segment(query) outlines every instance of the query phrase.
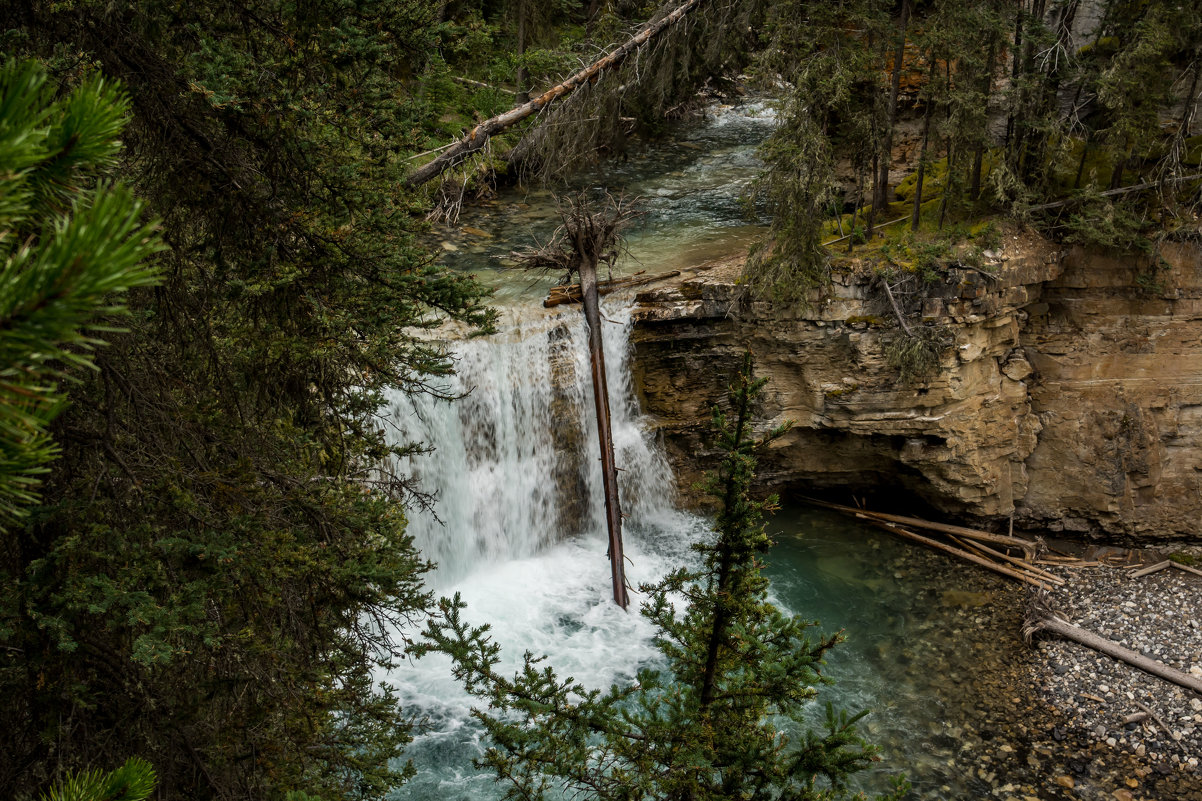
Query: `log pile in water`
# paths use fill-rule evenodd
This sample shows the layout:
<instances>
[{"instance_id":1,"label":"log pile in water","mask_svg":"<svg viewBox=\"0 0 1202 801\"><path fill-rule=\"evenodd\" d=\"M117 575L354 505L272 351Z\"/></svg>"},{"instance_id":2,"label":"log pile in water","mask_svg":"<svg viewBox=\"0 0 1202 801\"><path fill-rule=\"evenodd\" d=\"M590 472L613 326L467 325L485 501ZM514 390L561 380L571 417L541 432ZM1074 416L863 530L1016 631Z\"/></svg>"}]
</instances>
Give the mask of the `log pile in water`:
<instances>
[{"instance_id":1,"label":"log pile in water","mask_svg":"<svg viewBox=\"0 0 1202 801\"><path fill-rule=\"evenodd\" d=\"M1091 559L1044 554L1044 543L1007 535L993 534L963 527L855 508L807 498L808 503L848 514L897 535L976 564L992 571L1035 587L1022 632L1028 643L1038 633L1055 635L1087 647L1148 673L1202 695L1202 678L1175 669L1095 633L1071 624L1051 608L1048 586L1065 584L1063 579L1041 568L1040 564L1067 567L1109 566L1131 568L1128 577L1137 578L1172 567L1201 576L1202 571L1175 561L1165 560L1146 566L1129 564L1135 555L1130 551L1113 554L1102 552L1120 549L1099 549ZM1137 702L1143 711L1125 722L1138 722L1152 715L1151 710ZM911 529L920 529L931 535L943 535L949 542L918 534ZM1158 718L1158 723L1175 739L1179 738ZM1126 561L1125 565L1117 563L1120 557Z\"/></svg>"},{"instance_id":2,"label":"log pile in water","mask_svg":"<svg viewBox=\"0 0 1202 801\"><path fill-rule=\"evenodd\" d=\"M965 560L1004 576L1046 590L1049 585L1063 585L1063 579L1037 566L1036 559L1040 549L1035 541L1011 535L994 534L969 528L844 506L806 497L805 502L845 513L904 538ZM927 533L945 536L950 543L916 533L913 529L921 529ZM1022 552L1020 556L1009 551Z\"/></svg>"},{"instance_id":3,"label":"log pile in water","mask_svg":"<svg viewBox=\"0 0 1202 801\"><path fill-rule=\"evenodd\" d=\"M642 285L674 277L680 275L679 269L647 276L643 270L628 277L597 281L597 291L599 295L603 296L620 289ZM552 287L549 291L548 297L544 301L544 307L549 308L567 303L582 303L582 296L580 284L571 284Z\"/></svg>"}]
</instances>

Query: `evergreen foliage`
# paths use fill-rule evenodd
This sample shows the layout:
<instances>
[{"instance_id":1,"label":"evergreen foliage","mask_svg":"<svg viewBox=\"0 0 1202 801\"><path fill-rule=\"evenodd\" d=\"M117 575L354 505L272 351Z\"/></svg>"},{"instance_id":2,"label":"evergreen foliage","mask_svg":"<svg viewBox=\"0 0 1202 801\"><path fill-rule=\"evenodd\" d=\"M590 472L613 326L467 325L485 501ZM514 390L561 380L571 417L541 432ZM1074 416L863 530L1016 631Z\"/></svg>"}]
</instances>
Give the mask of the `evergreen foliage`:
<instances>
[{"instance_id":1,"label":"evergreen foliage","mask_svg":"<svg viewBox=\"0 0 1202 801\"><path fill-rule=\"evenodd\" d=\"M486 325L481 291L470 277L444 273L416 242L418 200L397 189L418 139L403 83L429 63L439 24L431 3L351 0L168 3L78 0L0 6L0 27L11 49L44 56L59 87L86 93L94 69L121 81L131 100L121 173L161 222L167 249L154 263L164 278L160 287L130 291L123 333L102 320L110 347L89 355L97 369L77 374L72 404L52 425L63 452L44 482L42 505L0 538L0 729L9 734L0 757L0 786L20 800L67 773L141 753L155 765L164 797L271 799L299 790L324 799L377 797L406 774L396 761L410 722L391 691L377 687L373 671L395 662L403 645L397 634L430 600L420 581L426 566L405 532L406 479L377 469L389 454L409 449L389 444L377 411L387 388L421 391L429 375L450 369L441 346L413 332L449 317ZM96 108L78 117L97 126Z\"/></svg>"},{"instance_id":2,"label":"evergreen foliage","mask_svg":"<svg viewBox=\"0 0 1202 801\"><path fill-rule=\"evenodd\" d=\"M757 452L787 428L777 428L758 440L752 436L752 403L766 381L750 378L750 358L731 388L731 414L715 409L714 424L724 457L706 488L720 504L713 541L696 544L701 567L679 570L640 590L647 595L640 612L655 625L662 667L640 669L634 684L614 685L607 691L587 689L527 652L522 669L510 677L498 670L499 646L490 639L487 626L474 627L463 621L460 598L440 602L441 619L429 623L421 652L440 651L453 657L456 676L489 707L473 711L492 741L480 762L506 784L507 798L538 799L568 794L600 799L832 799L848 797L846 780L876 757L854 730L861 717L827 709L824 729L808 729L804 712L827 679L821 672L824 654L839 641L840 635L813 638L807 631L816 624L783 613L767 600L768 582L761 572L761 555L772 545L764 530L763 513L774 508L775 500L755 501L750 494Z\"/></svg>"},{"instance_id":3,"label":"evergreen foliage","mask_svg":"<svg viewBox=\"0 0 1202 801\"><path fill-rule=\"evenodd\" d=\"M117 85L93 74L68 95L55 101L44 70L35 63L10 60L0 66L0 380L0 532L20 521L37 497L38 482L58 452L46 428L66 404L60 384L74 370L95 369L89 352L102 343L96 316L114 317L124 309L113 300L116 293L155 282L155 272L143 262L160 247L151 227L140 222L140 206L125 188L103 182L114 166L129 102Z\"/></svg>"},{"instance_id":4,"label":"evergreen foliage","mask_svg":"<svg viewBox=\"0 0 1202 801\"><path fill-rule=\"evenodd\" d=\"M128 0L29 0L0 6L4 52L40 57L51 76L16 62L4 66L0 135L0 671L0 730L12 733L0 758L0 785L21 800L74 771L144 753L156 766L163 796L245 799L372 797L405 777L394 765L410 723L391 692L374 686L372 668L393 666L403 646L396 633L431 603L398 501L415 498L407 480L378 466L419 447L391 445L376 414L384 390L426 391L428 378L450 369L441 346L416 332L448 318L487 327L483 293L469 277L444 273L416 240L426 201L399 188L417 157L513 102L515 91L550 83L640 22L675 6L624 0L317 0L307 3ZM761 77L788 87L759 188L775 222L747 277L755 294L795 304L826 280L830 209L849 205L854 248L900 210L887 192L895 128L922 117L922 174L905 185L917 228L998 211L1033 221L1067 241L1152 253L1157 226L1198 221L1196 110L1202 90L1202 17L1192 2L1105 0L1101 19L1081 42L1080 0L716 1L627 66L506 140L513 159L554 175L686 111L702 86L744 66L756 50ZM829 737L786 749L763 715L795 712L803 694L734 698L725 691L748 677L731 669L733 654L787 667L809 688L828 640L802 645L801 623L773 618L748 567L749 607L728 607L712 593L735 575L714 544L697 575L681 574L648 591L669 669L634 686L573 701L572 686L535 666L511 680L497 676L485 632L463 626L452 603L442 634L478 687L559 736L531 738L499 717L495 768L516 771L526 756L558 766L555 779L619 796L613 758L645 794L718 794L718 778L751 791L859 765L869 755L846 739L849 721L835 719ZM787 655L784 639L753 647L718 623L725 614L755 633L772 619L808 657ZM938 364L939 340L895 340L898 367ZM754 509L719 522L719 542L754 541ZM679 620L664 600L676 591L693 603ZM137 208L161 218L162 253ZM1106 189L1145 182L1159 190L1115 195ZM533 766L517 773L530 789L546 786ZM753 456L740 422L733 452ZM672 735L667 720L692 726L689 740ZM739 465L730 461L723 479L739 487ZM756 549L731 545L731 560ZM682 768L720 764L718 774Z\"/></svg>"},{"instance_id":5,"label":"evergreen foliage","mask_svg":"<svg viewBox=\"0 0 1202 801\"><path fill-rule=\"evenodd\" d=\"M804 302L810 290L825 284L827 267L822 228L832 204L850 200L856 209L864 203L863 178L875 172L872 156L878 149L886 115L883 66L885 34L889 22L884 4L878 0L848 0L835 3L778 2L772 6L769 16L770 43L759 60L760 70L784 79L791 88L781 105L781 123L761 150L766 169L755 190L766 202L772 217L768 238L749 260L747 282L754 295L788 303ZM840 159L848 161L861 189L853 198L839 198L836 187L835 165Z\"/></svg>"},{"instance_id":6,"label":"evergreen foliage","mask_svg":"<svg viewBox=\"0 0 1202 801\"><path fill-rule=\"evenodd\" d=\"M69 776L42 797L42 801L145 801L153 792L155 785L155 772L150 764L138 758L131 758L121 767L107 773L95 770L84 771Z\"/></svg>"}]
</instances>

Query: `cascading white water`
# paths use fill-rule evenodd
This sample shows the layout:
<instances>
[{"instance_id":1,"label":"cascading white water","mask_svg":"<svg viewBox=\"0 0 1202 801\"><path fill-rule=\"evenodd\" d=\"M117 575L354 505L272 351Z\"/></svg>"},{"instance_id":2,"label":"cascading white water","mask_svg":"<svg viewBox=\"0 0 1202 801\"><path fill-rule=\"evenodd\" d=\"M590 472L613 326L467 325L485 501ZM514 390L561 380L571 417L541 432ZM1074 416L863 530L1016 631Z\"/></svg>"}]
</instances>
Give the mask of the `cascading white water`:
<instances>
[{"instance_id":1,"label":"cascading white water","mask_svg":"<svg viewBox=\"0 0 1202 801\"><path fill-rule=\"evenodd\" d=\"M455 343L456 372L441 389L462 397L454 402L398 394L390 399L390 416L398 440L432 442L438 449L399 467L417 475L424 490L437 493L436 515L411 511L409 529L423 555L438 564L430 583L442 594L460 593L468 605L466 620L491 624L493 636L504 647L502 669L517 667L525 650L546 655L559 672L594 687L606 687L656 658L650 624L637 613L638 592L632 593L632 609L625 613L612 602L597 435L584 320L577 307L551 313L527 310L501 335ZM689 543L705 530L704 520L675 510L672 474L639 410L630 376L630 307L608 297L603 305L605 353L630 585L653 581L685 560ZM387 679L430 724L407 751L420 767L418 776L398 791L400 799L499 797L489 777L472 771L471 760L479 754L479 730L470 720L471 699L454 679L447 659L434 655L396 671Z\"/></svg>"},{"instance_id":2,"label":"cascading white water","mask_svg":"<svg viewBox=\"0 0 1202 801\"><path fill-rule=\"evenodd\" d=\"M454 347L456 371L440 389L458 400L441 400L429 395L409 396L399 393L389 398L392 429L399 441L436 443L437 453L412 459L400 469L417 477L422 489L436 496L435 514L412 511L409 529L422 553L438 565L436 586L447 586L486 564L530 556L567 535L604 531L599 453L583 316L575 308L552 314L528 312L504 335L459 342ZM629 367L629 307L608 304L603 332L611 398L611 415L623 513L637 527L675 518L671 472L638 413Z\"/></svg>"}]
</instances>

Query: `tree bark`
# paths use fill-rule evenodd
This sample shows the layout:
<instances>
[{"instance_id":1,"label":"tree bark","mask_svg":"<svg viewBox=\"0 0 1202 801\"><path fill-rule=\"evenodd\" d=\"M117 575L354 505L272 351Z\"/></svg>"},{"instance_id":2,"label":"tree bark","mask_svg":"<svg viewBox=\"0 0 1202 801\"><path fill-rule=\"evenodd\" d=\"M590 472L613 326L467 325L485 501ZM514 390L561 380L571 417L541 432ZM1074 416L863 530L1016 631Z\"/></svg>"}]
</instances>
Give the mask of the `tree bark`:
<instances>
[{"instance_id":1,"label":"tree bark","mask_svg":"<svg viewBox=\"0 0 1202 801\"><path fill-rule=\"evenodd\" d=\"M966 560L992 571L1031 585L1043 590L1047 590L1047 585L1038 578L1027 573L1007 567L963 550L914 533L896 524L878 521L865 517L875 526L935 549Z\"/></svg>"},{"instance_id":2,"label":"tree bark","mask_svg":"<svg viewBox=\"0 0 1202 801\"><path fill-rule=\"evenodd\" d=\"M922 194L930 130L930 122L934 97L928 97L923 120L923 131L913 204L911 223L911 230L916 232L919 228L921 211ZM932 62L931 81L934 80L936 65L933 50L931 56Z\"/></svg>"},{"instance_id":3,"label":"tree bark","mask_svg":"<svg viewBox=\"0 0 1202 801\"><path fill-rule=\"evenodd\" d=\"M593 390L596 410L606 512L614 601L625 610L629 602L625 581L620 509L604 356L596 272L596 256L590 253L583 253L580 265L581 289L585 315L589 331L589 343Z\"/></svg>"},{"instance_id":4,"label":"tree bark","mask_svg":"<svg viewBox=\"0 0 1202 801\"><path fill-rule=\"evenodd\" d=\"M1107 197L1155 188L1171 184L1186 183L1191 181L1202 180L1202 172L1191 175L1151 182L1146 182L1130 186L1111 189L1098 193L1097 197ZM1025 210L1030 213L1061 207L1073 202L1074 198L1070 198L1029 207Z\"/></svg>"},{"instance_id":5,"label":"tree bark","mask_svg":"<svg viewBox=\"0 0 1202 801\"><path fill-rule=\"evenodd\" d=\"M888 109L888 121L881 151L881 158L873 202L875 208L884 209L888 207L889 169L892 159L892 149L893 133L897 123L901 72L903 66L906 31L910 14L911 0L903 0L899 29L898 40L895 48Z\"/></svg>"},{"instance_id":6,"label":"tree bark","mask_svg":"<svg viewBox=\"0 0 1202 801\"><path fill-rule=\"evenodd\" d=\"M1020 1L1016 10L1012 54L1012 62L1010 83L1011 89L1015 94L1011 102L1008 115L1003 147L1007 159L1011 160L1012 148L1017 112L1020 105L1019 95L1016 89L1018 85L1022 67L1022 58L1023 20L1024 10L1023 5Z\"/></svg>"},{"instance_id":7,"label":"tree bark","mask_svg":"<svg viewBox=\"0 0 1202 801\"><path fill-rule=\"evenodd\" d=\"M650 275L640 273L627 277L596 282L598 295L603 296L618 290L642 285L668 279L680 275L679 269L666 272ZM579 284L552 287L549 291L548 297L544 300L544 307L550 308L563 304L582 303L581 288Z\"/></svg>"},{"instance_id":8,"label":"tree bark","mask_svg":"<svg viewBox=\"0 0 1202 801\"><path fill-rule=\"evenodd\" d=\"M515 74L516 92L515 99L518 104L523 104L529 102L529 96L528 77L523 58L526 52L528 35L528 19L530 12L529 3L524 0L519 0L517 7L518 16L517 25L517 56L519 63Z\"/></svg>"},{"instance_id":9,"label":"tree bark","mask_svg":"<svg viewBox=\"0 0 1202 801\"><path fill-rule=\"evenodd\" d=\"M412 188L428 182L465 157L484 148L492 136L541 111L555 101L588 83L595 82L603 72L616 67L648 41L683 18L705 0L687 0L663 18L648 23L622 45L532 100L482 122L433 160L410 173L406 180L406 185Z\"/></svg>"},{"instance_id":10,"label":"tree bark","mask_svg":"<svg viewBox=\"0 0 1202 801\"><path fill-rule=\"evenodd\" d=\"M982 78L982 97L987 118L990 99L992 95L994 64L998 46L997 35L991 37L986 63L985 73ZM979 199L980 193L985 145L984 141L979 141L974 150L970 180L969 199L975 201ZM984 135L988 135L987 130Z\"/></svg>"},{"instance_id":11,"label":"tree bark","mask_svg":"<svg viewBox=\"0 0 1202 801\"><path fill-rule=\"evenodd\" d=\"M1019 548L1029 555L1034 555L1034 542L1016 537L990 533L955 525L945 524L904 516L866 510L836 504L809 497L802 497L801 500L814 505L839 511L859 517L869 518L881 521L899 523L910 526L986 542L990 542Z\"/></svg>"},{"instance_id":12,"label":"tree bark","mask_svg":"<svg viewBox=\"0 0 1202 801\"><path fill-rule=\"evenodd\" d=\"M734 546L725 531L720 536L719 545L722 549L719 561L716 604L708 640L706 661L702 674L699 706L703 714L708 710L713 701L717 671L718 652L726 639L730 618L730 611L727 603L730 593L730 583L734 557L732 550ZM733 440L737 449L741 443L748 423L749 402L748 395L745 391L740 397ZM722 507L724 512L734 507L735 482L728 478ZM751 356L749 352L745 357L743 374L749 377L751 373Z\"/></svg>"}]
</instances>

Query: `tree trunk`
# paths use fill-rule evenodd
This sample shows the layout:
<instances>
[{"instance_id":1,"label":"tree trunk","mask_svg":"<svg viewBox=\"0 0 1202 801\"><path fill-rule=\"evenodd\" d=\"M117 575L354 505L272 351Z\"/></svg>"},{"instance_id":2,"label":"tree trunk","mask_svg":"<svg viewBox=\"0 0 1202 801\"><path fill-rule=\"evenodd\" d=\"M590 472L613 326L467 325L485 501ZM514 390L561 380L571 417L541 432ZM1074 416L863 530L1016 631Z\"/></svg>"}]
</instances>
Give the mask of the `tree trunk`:
<instances>
[{"instance_id":1,"label":"tree trunk","mask_svg":"<svg viewBox=\"0 0 1202 801\"><path fill-rule=\"evenodd\" d=\"M951 131L951 118L952 112L950 95L952 83L951 74L951 61L950 57L945 60L945 85L950 96L945 106L945 121L949 132L946 138L945 159L945 172L938 219L937 228L942 230L949 201L955 182L955 165L954 156L956 155L955 142L958 137Z\"/></svg>"},{"instance_id":2,"label":"tree trunk","mask_svg":"<svg viewBox=\"0 0 1202 801\"><path fill-rule=\"evenodd\" d=\"M945 219L953 184L953 177L956 164L956 152L951 144L949 144L947 155L947 166L945 174L943 193L941 198L939 215L937 227L940 231L944 227Z\"/></svg>"},{"instance_id":3,"label":"tree trunk","mask_svg":"<svg viewBox=\"0 0 1202 801\"><path fill-rule=\"evenodd\" d=\"M1074 189L1079 189L1090 148L1092 137L1091 132L1084 139L1082 152L1075 178L1073 186Z\"/></svg>"},{"instance_id":4,"label":"tree trunk","mask_svg":"<svg viewBox=\"0 0 1202 801\"><path fill-rule=\"evenodd\" d=\"M1018 100L1017 87L1021 70L1022 59L1023 7L1020 2L1016 10L1014 39L1013 43L1011 79L1010 83L1011 91L1016 93L1010 104L1003 146L1007 158L1009 161L1014 133Z\"/></svg>"},{"instance_id":5,"label":"tree trunk","mask_svg":"<svg viewBox=\"0 0 1202 801\"><path fill-rule=\"evenodd\" d=\"M923 186L929 138L930 122L934 102L933 98L928 97L923 119L923 131L919 162L917 173L911 221L911 229L915 231L919 230ZM931 80L933 80L936 67L933 51L931 55L932 61Z\"/></svg>"},{"instance_id":6,"label":"tree trunk","mask_svg":"<svg viewBox=\"0 0 1202 801\"><path fill-rule=\"evenodd\" d=\"M897 123L901 72L903 64L906 32L911 10L911 0L903 0L898 38L895 49L888 110L888 121L881 149L881 157L873 202L874 208L885 210L888 204L889 180L889 168L892 161L892 149L893 133Z\"/></svg>"},{"instance_id":7,"label":"tree trunk","mask_svg":"<svg viewBox=\"0 0 1202 801\"><path fill-rule=\"evenodd\" d=\"M703 714L713 702L719 651L727 636L730 614L727 604L734 558L732 551L733 543L721 538L719 545L723 548L720 556L717 580L716 604L707 649L706 663L703 669L699 705ZM739 404L733 440L737 449L742 442L749 416L749 397L743 393ZM723 501L723 511L734 508L735 483L728 480ZM750 377L751 357L749 352L744 360L744 374Z\"/></svg>"},{"instance_id":8,"label":"tree trunk","mask_svg":"<svg viewBox=\"0 0 1202 801\"><path fill-rule=\"evenodd\" d=\"M607 523L614 601L625 610L629 603L624 572L624 559L621 526L621 513L619 501L602 336L596 273L597 262L594 253L583 254L580 264L581 291L586 319L589 331L589 343L593 390L597 419Z\"/></svg>"},{"instance_id":9,"label":"tree trunk","mask_svg":"<svg viewBox=\"0 0 1202 801\"><path fill-rule=\"evenodd\" d=\"M1036 175L1040 176L1038 182L1046 185L1050 183L1050 170L1044 170L1049 134L1038 121L1027 139L1024 156L1023 179L1029 185L1036 183ZM1042 80L1041 91L1035 116L1040 119L1056 118L1056 103L1060 88L1062 71L1061 58L1050 59L1047 71ZM1072 28L1081 0L1070 0L1059 7L1055 25L1056 42L1054 46L1067 52L1073 46ZM1040 5L1039 12L1043 13L1044 6Z\"/></svg>"},{"instance_id":10,"label":"tree trunk","mask_svg":"<svg viewBox=\"0 0 1202 801\"><path fill-rule=\"evenodd\" d=\"M1196 110L1199 84L1202 77L1202 45L1194 53L1194 65L1191 83L1186 95L1181 119L1171 147L1167 150L1167 170L1160 170L1161 177L1171 177L1171 174L1179 174L1182 170L1182 160L1185 155L1185 145Z\"/></svg>"},{"instance_id":11,"label":"tree trunk","mask_svg":"<svg viewBox=\"0 0 1202 801\"><path fill-rule=\"evenodd\" d=\"M878 175L879 177L879 153L874 153L870 167L871 183L870 187L872 198L867 207L865 222L865 232L867 241L871 241L874 237L875 219L877 207L876 202L879 192Z\"/></svg>"},{"instance_id":12,"label":"tree trunk","mask_svg":"<svg viewBox=\"0 0 1202 801\"><path fill-rule=\"evenodd\" d=\"M986 63L985 73L982 78L982 95L987 121L989 103L992 92L994 65L998 47L997 34L991 37ZM979 199L980 193L985 145L985 141L978 141L974 149L970 180L969 199L974 202ZM986 130L983 135L987 137L988 124L986 121Z\"/></svg>"},{"instance_id":13,"label":"tree trunk","mask_svg":"<svg viewBox=\"0 0 1202 801\"><path fill-rule=\"evenodd\" d=\"M588 0L586 12L586 30L590 35L600 13L602 5L602 0Z\"/></svg>"},{"instance_id":14,"label":"tree trunk","mask_svg":"<svg viewBox=\"0 0 1202 801\"><path fill-rule=\"evenodd\" d=\"M857 176L856 194L853 203L853 215L850 226L851 234L848 238L847 252L851 253L853 249L860 205L862 198L862 188L863 184L862 174Z\"/></svg>"},{"instance_id":15,"label":"tree trunk","mask_svg":"<svg viewBox=\"0 0 1202 801\"><path fill-rule=\"evenodd\" d=\"M528 74L523 59L526 51L529 25L528 19L530 15L529 0L519 0L517 7L518 16L517 25L517 42L516 53L518 60L518 65L515 76L516 90L515 100L519 105L529 102Z\"/></svg>"},{"instance_id":16,"label":"tree trunk","mask_svg":"<svg viewBox=\"0 0 1202 801\"><path fill-rule=\"evenodd\" d=\"M687 0L673 11L660 19L648 23L622 45L534 99L476 125L473 129L430 162L414 170L406 179L406 184L412 188L428 182L465 157L484 148L492 136L541 111L558 99L599 78L601 74L620 65L629 56L654 37L680 20L705 0Z\"/></svg>"},{"instance_id":17,"label":"tree trunk","mask_svg":"<svg viewBox=\"0 0 1202 801\"><path fill-rule=\"evenodd\" d=\"M1129 158L1128 148L1129 138L1125 138L1122 148L1120 148L1118 157L1113 169L1108 188L1112 190L1117 189L1123 185L1123 175L1126 164Z\"/></svg>"}]
</instances>

